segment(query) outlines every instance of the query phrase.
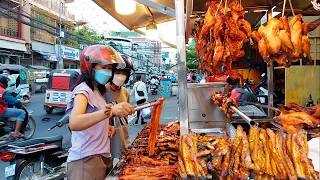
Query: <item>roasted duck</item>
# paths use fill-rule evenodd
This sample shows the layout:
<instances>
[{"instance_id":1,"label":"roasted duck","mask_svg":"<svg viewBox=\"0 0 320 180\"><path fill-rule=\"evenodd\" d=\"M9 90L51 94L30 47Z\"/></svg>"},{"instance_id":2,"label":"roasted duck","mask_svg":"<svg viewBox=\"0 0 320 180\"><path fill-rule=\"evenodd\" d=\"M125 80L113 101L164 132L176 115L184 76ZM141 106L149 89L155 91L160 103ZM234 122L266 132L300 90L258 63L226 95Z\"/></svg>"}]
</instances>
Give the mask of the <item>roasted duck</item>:
<instances>
[{"instance_id":1,"label":"roasted duck","mask_svg":"<svg viewBox=\"0 0 320 180\"><path fill-rule=\"evenodd\" d=\"M317 127L320 123L320 119L318 119L312 116L305 112L295 112L294 110L290 110L284 109L286 108L282 106L278 108L281 112L278 119L281 121L279 122L287 131L292 132L297 132L301 129L305 127L313 128Z\"/></svg>"},{"instance_id":2,"label":"roasted duck","mask_svg":"<svg viewBox=\"0 0 320 180\"><path fill-rule=\"evenodd\" d=\"M211 98L215 104L219 106L222 111L226 113L228 119L231 119L233 113L235 112L231 109L230 110L230 106L234 106L234 107L238 108L239 106L238 102L234 99L228 98L230 97L226 94L221 92L215 92L211 97Z\"/></svg>"},{"instance_id":3,"label":"roasted duck","mask_svg":"<svg viewBox=\"0 0 320 180\"><path fill-rule=\"evenodd\" d=\"M244 43L251 40L250 36L251 32L251 26L249 22L244 19L245 12L239 1L227 1L225 8L219 0L213 0L208 2L207 3L208 9L203 19L200 19L196 24L196 29L194 29L192 33L196 43L195 46L196 52L200 59L199 64L199 69L215 76L221 76L225 74L230 74L232 69L232 62L240 60L245 54L243 48ZM225 67L224 71L219 71L218 68L221 65Z\"/></svg>"},{"instance_id":4,"label":"roasted duck","mask_svg":"<svg viewBox=\"0 0 320 180\"><path fill-rule=\"evenodd\" d=\"M309 23L302 21L302 15L298 14L293 17L289 22L285 16L278 18L273 18L268 22L266 26L262 25L260 27L257 31L252 32L251 37L257 42L259 51L261 55L265 62L269 65L275 60L279 65L283 65L288 68L292 62L297 62L300 58L305 58L311 61L312 59L310 52L311 45L307 35L307 33L313 30L318 26L319 26L319 22L315 22Z\"/></svg>"},{"instance_id":5,"label":"roasted duck","mask_svg":"<svg viewBox=\"0 0 320 180\"><path fill-rule=\"evenodd\" d=\"M320 105L313 106L311 107L304 107L297 105L299 104L293 103L289 103L285 106L289 108L290 108L296 112L306 112L308 114L314 116L312 117L320 118Z\"/></svg>"}]
</instances>

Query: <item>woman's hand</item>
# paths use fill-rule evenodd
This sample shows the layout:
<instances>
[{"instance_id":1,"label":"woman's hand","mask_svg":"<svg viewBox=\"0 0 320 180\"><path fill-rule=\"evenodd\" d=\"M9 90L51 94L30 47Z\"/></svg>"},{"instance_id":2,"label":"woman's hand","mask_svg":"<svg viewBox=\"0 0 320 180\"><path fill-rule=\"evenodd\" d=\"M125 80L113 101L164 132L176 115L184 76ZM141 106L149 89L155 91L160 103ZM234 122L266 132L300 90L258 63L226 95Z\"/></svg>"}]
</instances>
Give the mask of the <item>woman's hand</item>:
<instances>
[{"instance_id":1,"label":"woman's hand","mask_svg":"<svg viewBox=\"0 0 320 180\"><path fill-rule=\"evenodd\" d=\"M108 137L112 138L115 134L116 132L116 128L113 126L109 125L109 128Z\"/></svg>"},{"instance_id":2,"label":"woman's hand","mask_svg":"<svg viewBox=\"0 0 320 180\"><path fill-rule=\"evenodd\" d=\"M135 113L134 106L133 106L130 104L126 102L123 102L112 106L111 108L112 114L113 116L126 117L131 114Z\"/></svg>"}]
</instances>

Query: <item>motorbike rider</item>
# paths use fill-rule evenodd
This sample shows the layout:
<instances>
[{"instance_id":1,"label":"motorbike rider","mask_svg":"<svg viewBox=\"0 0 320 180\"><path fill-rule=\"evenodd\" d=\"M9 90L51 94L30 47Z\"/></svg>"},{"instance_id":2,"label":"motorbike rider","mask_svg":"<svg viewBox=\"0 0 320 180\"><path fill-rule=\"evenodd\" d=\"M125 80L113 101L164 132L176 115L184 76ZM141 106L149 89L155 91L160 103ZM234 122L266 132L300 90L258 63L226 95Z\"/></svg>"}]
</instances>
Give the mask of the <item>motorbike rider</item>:
<instances>
[{"instance_id":1,"label":"motorbike rider","mask_svg":"<svg viewBox=\"0 0 320 180\"><path fill-rule=\"evenodd\" d=\"M125 68L125 63L119 54L112 47L103 45L93 45L85 48L82 52L80 58L81 77L73 91L65 113L70 115L69 126L72 131L72 136L71 140L72 146L69 150L67 162L67 175L69 180L104 179L113 167L113 164L110 149L109 126L110 120L113 116L126 117L135 112L134 107L126 102L119 103L114 105L106 103L102 95L106 92L105 86L112 76L114 67L121 68Z\"/></svg>"},{"instance_id":2,"label":"motorbike rider","mask_svg":"<svg viewBox=\"0 0 320 180\"><path fill-rule=\"evenodd\" d=\"M150 80L151 85L155 85L157 90L158 88L159 82L157 78L154 76L152 76L151 81Z\"/></svg>"},{"instance_id":3,"label":"motorbike rider","mask_svg":"<svg viewBox=\"0 0 320 180\"><path fill-rule=\"evenodd\" d=\"M13 75L12 76L9 69L4 69L2 74L7 76L9 79L7 90L10 91L11 94L15 89L16 79Z\"/></svg>"},{"instance_id":4,"label":"motorbike rider","mask_svg":"<svg viewBox=\"0 0 320 180\"><path fill-rule=\"evenodd\" d=\"M122 86L127 83L128 83L130 77L134 70L133 64L131 59L130 57L125 55L121 55L121 56L126 64L126 66L124 69L120 69L114 68L114 74L107 85L106 86L106 92L104 96L105 99L107 103L116 103L114 104L125 102L130 103L130 95L129 90ZM122 142L115 142L116 140L115 139L111 139L111 151L113 154L113 158L115 155L118 159L119 158L119 154L121 154L121 150L125 149L127 146L131 144L130 139L128 132L128 117L122 118L121 119L118 117L114 117L113 122L112 120L111 125L116 126L118 121L122 125L122 131L124 127L126 129L122 132L124 136L120 136L120 141Z\"/></svg>"},{"instance_id":5,"label":"motorbike rider","mask_svg":"<svg viewBox=\"0 0 320 180\"><path fill-rule=\"evenodd\" d=\"M11 80L5 75L0 75L0 117L8 117L6 118L12 117L16 117L17 119L15 129L12 135L14 138L23 137L23 136L20 132L23 122L24 121L26 116L26 112L24 110L15 108L8 108L7 105L17 106L22 105L29 103L29 101L27 100L22 102L13 97L9 91L5 89L9 88L8 87L8 82Z\"/></svg>"}]
</instances>

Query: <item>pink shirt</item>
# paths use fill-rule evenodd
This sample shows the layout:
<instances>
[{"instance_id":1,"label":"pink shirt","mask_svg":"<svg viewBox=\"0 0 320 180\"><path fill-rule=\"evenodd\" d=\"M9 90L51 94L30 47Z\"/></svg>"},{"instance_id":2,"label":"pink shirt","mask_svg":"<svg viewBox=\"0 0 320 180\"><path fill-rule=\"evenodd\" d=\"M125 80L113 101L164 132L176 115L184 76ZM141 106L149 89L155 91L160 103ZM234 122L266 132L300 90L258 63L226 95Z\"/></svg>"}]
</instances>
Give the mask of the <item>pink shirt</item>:
<instances>
[{"instance_id":1,"label":"pink shirt","mask_svg":"<svg viewBox=\"0 0 320 180\"><path fill-rule=\"evenodd\" d=\"M98 154L102 155L106 157L111 157L110 150L110 139L108 138L109 120L110 119L106 119L102 121L85 130L79 131L72 131L71 142L72 146L69 151L67 162L70 162L82 159L89 156ZM82 94L86 96L88 100L88 105L85 113L90 113L98 111L105 108L106 103L104 99L101 95L98 90L92 91L88 85L84 82L80 84L73 90L71 99L67 106L66 113L70 115L71 112L74 105L74 97L78 94Z\"/></svg>"}]
</instances>

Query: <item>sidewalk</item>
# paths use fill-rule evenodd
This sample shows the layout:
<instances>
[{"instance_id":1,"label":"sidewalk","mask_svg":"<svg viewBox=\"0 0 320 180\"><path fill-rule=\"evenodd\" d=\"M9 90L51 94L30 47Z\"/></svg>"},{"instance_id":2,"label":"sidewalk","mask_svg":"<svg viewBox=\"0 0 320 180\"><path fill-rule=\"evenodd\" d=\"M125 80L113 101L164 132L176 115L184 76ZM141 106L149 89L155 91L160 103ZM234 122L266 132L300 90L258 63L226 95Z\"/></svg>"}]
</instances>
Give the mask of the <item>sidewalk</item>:
<instances>
[{"instance_id":1,"label":"sidewalk","mask_svg":"<svg viewBox=\"0 0 320 180\"><path fill-rule=\"evenodd\" d=\"M177 97L175 96L170 96L165 99L164 105L161 116L160 123L161 124L166 124L173 121L178 120L179 112L178 113L178 108ZM139 132L143 129L146 124L142 125L141 124L135 125L134 122L136 115L129 117L129 133L131 141L133 141L136 137ZM147 120L145 121L149 123L150 120Z\"/></svg>"}]
</instances>

